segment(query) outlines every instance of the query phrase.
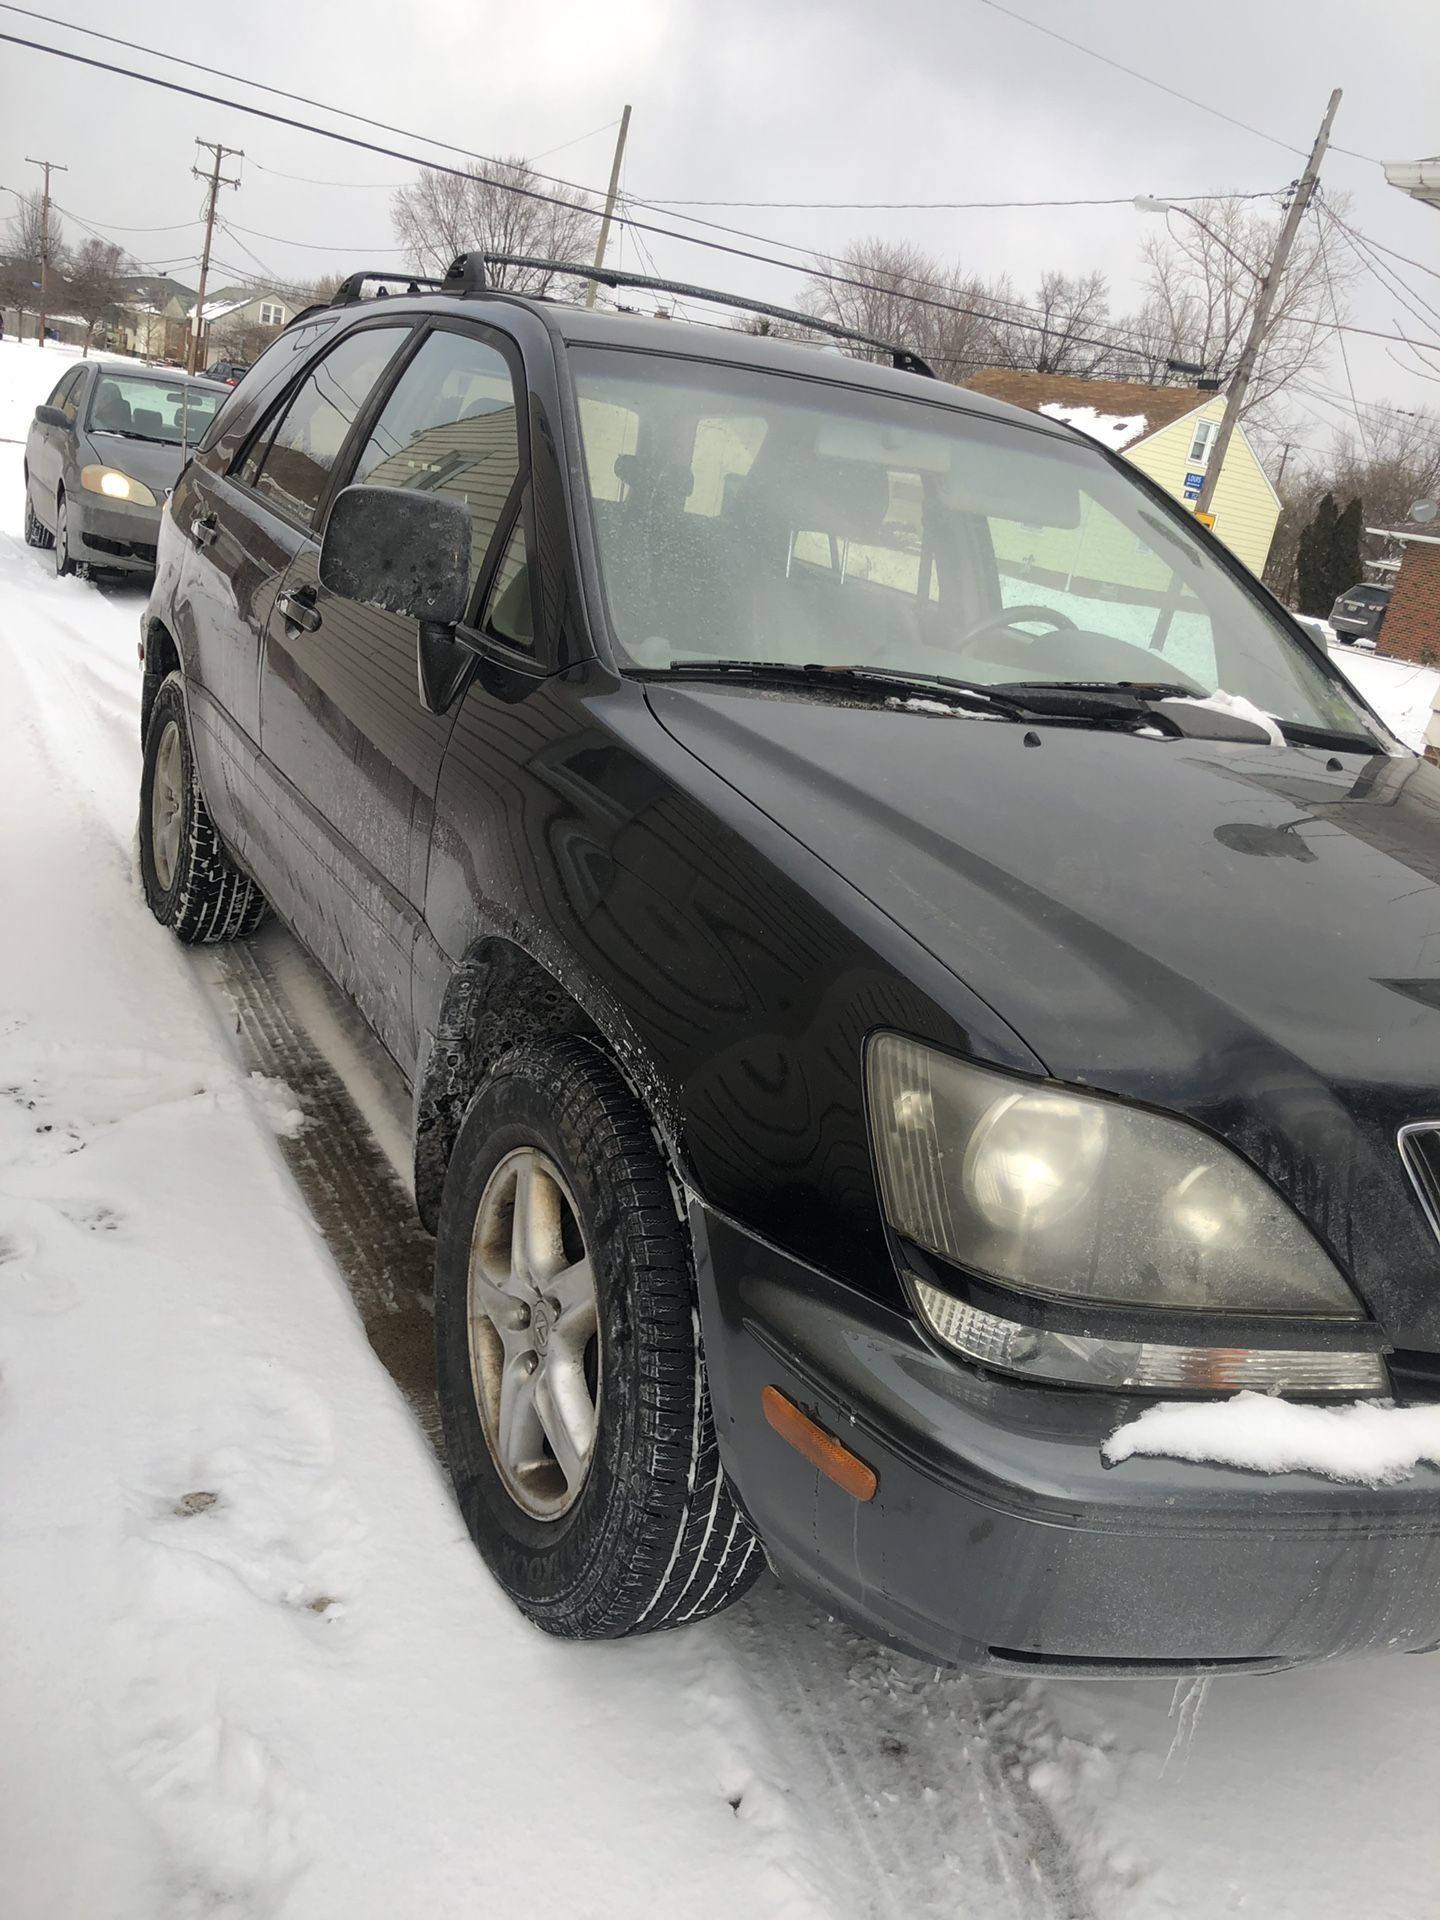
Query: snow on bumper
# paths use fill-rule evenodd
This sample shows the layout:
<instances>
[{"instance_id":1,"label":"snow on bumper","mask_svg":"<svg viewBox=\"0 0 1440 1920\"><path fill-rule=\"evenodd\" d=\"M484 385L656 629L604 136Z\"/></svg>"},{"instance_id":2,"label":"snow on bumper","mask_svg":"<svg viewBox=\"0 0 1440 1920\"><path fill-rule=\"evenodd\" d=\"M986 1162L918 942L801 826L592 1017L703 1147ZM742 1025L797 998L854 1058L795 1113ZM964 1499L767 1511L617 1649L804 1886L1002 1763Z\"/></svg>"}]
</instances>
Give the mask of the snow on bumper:
<instances>
[{"instance_id":1,"label":"snow on bumper","mask_svg":"<svg viewBox=\"0 0 1440 1920\"><path fill-rule=\"evenodd\" d=\"M1440 1471L1424 1466L1402 1485L1360 1489L1304 1472L1262 1476L1233 1467L1137 1457L1112 1470L1101 1455L1108 1438L1146 1403L988 1378L930 1347L908 1317L875 1305L697 1205L692 1205L708 1366L725 1471L759 1531L775 1570L841 1617L900 1649L941 1661L1042 1671L1273 1668L1380 1651L1423 1651L1440 1643ZM823 1477L764 1422L760 1394L773 1384L876 1470L876 1497L860 1504Z\"/></svg>"}]
</instances>

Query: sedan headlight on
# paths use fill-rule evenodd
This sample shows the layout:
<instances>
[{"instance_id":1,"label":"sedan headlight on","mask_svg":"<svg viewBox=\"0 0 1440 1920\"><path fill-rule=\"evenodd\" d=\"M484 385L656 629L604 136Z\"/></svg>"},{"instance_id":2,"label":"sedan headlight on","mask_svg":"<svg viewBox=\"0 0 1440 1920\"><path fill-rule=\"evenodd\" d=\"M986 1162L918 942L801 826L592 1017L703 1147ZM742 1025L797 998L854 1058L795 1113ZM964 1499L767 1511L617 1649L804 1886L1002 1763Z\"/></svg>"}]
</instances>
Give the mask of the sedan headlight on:
<instances>
[{"instance_id":1,"label":"sedan headlight on","mask_svg":"<svg viewBox=\"0 0 1440 1920\"><path fill-rule=\"evenodd\" d=\"M116 469L101 465L89 465L81 470L81 484L85 489L112 499L125 501L142 506L154 506L158 504L156 496L148 486Z\"/></svg>"},{"instance_id":2,"label":"sedan headlight on","mask_svg":"<svg viewBox=\"0 0 1440 1920\"><path fill-rule=\"evenodd\" d=\"M870 1043L867 1065L871 1123L884 1207L891 1226L904 1239L1014 1293L1100 1308L1362 1320L1363 1310L1342 1275L1290 1208L1249 1165L1200 1130L1176 1119L1045 1083L1029 1083L962 1061L900 1035L881 1034ZM934 1333L972 1358L1012 1371L1097 1385L1232 1390L1235 1385L1286 1386L1309 1392L1383 1392L1387 1381L1377 1355L1239 1348L1221 1350L1053 1333L968 1305L932 1284L915 1280L915 1302Z\"/></svg>"}]
</instances>

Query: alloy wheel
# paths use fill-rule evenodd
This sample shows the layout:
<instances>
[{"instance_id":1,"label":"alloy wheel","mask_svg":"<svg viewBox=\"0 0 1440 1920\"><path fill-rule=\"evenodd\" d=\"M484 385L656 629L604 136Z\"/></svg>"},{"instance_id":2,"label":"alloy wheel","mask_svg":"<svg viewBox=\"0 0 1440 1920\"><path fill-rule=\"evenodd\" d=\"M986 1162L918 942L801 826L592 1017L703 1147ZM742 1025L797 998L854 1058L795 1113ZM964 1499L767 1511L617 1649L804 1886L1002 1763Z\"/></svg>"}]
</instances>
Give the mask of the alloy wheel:
<instances>
[{"instance_id":1,"label":"alloy wheel","mask_svg":"<svg viewBox=\"0 0 1440 1920\"><path fill-rule=\"evenodd\" d=\"M575 1504L588 1476L597 1434L600 1361L597 1290L575 1203L556 1165L540 1150L525 1146L508 1154L489 1177L478 1207L470 1249L467 1314L472 1382L487 1446L509 1494L526 1514L543 1522L558 1519Z\"/></svg>"},{"instance_id":2,"label":"alloy wheel","mask_svg":"<svg viewBox=\"0 0 1440 1920\"><path fill-rule=\"evenodd\" d=\"M68 540L68 506L63 494L58 502L56 529L54 540L54 565L57 576L67 576L71 570L71 565Z\"/></svg>"},{"instance_id":3,"label":"alloy wheel","mask_svg":"<svg viewBox=\"0 0 1440 1920\"><path fill-rule=\"evenodd\" d=\"M179 725L172 719L166 727L156 752L151 797L151 845L156 877L163 892L168 892L173 884L178 864L184 800L183 757Z\"/></svg>"}]
</instances>

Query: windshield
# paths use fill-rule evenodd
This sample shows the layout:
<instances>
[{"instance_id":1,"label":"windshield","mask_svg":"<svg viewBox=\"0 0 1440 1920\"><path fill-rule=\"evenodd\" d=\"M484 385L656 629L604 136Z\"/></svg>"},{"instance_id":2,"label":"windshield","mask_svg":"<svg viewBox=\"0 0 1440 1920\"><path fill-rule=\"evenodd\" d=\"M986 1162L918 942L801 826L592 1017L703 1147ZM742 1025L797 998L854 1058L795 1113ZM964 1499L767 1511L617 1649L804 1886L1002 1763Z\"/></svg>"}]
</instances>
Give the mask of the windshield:
<instances>
[{"instance_id":1,"label":"windshield","mask_svg":"<svg viewBox=\"0 0 1440 1920\"><path fill-rule=\"evenodd\" d=\"M210 422L222 400L229 396L182 380L161 381L106 372L98 378L90 409L87 429L93 434L114 434L161 444L194 445Z\"/></svg>"},{"instance_id":2,"label":"windshield","mask_svg":"<svg viewBox=\"0 0 1440 1920\"><path fill-rule=\"evenodd\" d=\"M1369 725L1312 654L1234 580L1201 541L1098 453L1034 430L947 408L751 370L592 348L571 349L602 581L613 635L629 665L652 670L716 659L876 668L980 683L1140 682L1243 697L1283 722L1353 734Z\"/></svg>"}]
</instances>

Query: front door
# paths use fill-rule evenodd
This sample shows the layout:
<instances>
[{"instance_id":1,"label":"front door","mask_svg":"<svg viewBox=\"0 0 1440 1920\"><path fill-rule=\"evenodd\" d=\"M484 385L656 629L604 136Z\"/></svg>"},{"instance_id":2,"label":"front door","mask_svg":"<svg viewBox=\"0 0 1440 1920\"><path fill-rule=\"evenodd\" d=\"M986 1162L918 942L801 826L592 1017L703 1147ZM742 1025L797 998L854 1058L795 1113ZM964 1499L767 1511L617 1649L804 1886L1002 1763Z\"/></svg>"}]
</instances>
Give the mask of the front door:
<instances>
[{"instance_id":1,"label":"front door","mask_svg":"<svg viewBox=\"0 0 1440 1920\"><path fill-rule=\"evenodd\" d=\"M46 404L57 408L65 414L69 423L68 427L37 423L29 440L27 452L28 481L32 507L44 526L54 530L57 516L57 495L67 452L74 444L79 395L89 369L72 367L60 380Z\"/></svg>"},{"instance_id":2,"label":"front door","mask_svg":"<svg viewBox=\"0 0 1440 1920\"><path fill-rule=\"evenodd\" d=\"M415 1052L411 996L412 954L422 911L435 789L453 715L431 715L418 698L417 624L333 595L318 582L318 543L311 539L291 562L268 626L261 715L262 750L284 787L297 796L294 823L303 840L301 866L324 876L296 925L328 970L352 994L380 1038L408 1072ZM472 518L471 602L477 599L495 559L496 536L519 490L522 455L514 375L496 336L474 327L444 324L428 332L398 378L357 450L348 479L356 484L447 492L463 500Z\"/></svg>"},{"instance_id":3,"label":"front door","mask_svg":"<svg viewBox=\"0 0 1440 1920\"><path fill-rule=\"evenodd\" d=\"M403 325L362 328L344 337L275 408L229 473L212 471L201 457L184 490L180 524L192 544L179 603L191 630L179 636L187 662L191 720L203 788L232 846L288 918L289 844L281 828L281 803L260 764L259 671L264 636L286 569L309 542L332 472L361 407L410 333Z\"/></svg>"}]
</instances>

